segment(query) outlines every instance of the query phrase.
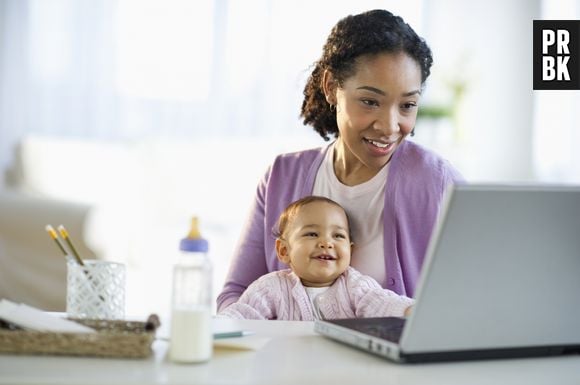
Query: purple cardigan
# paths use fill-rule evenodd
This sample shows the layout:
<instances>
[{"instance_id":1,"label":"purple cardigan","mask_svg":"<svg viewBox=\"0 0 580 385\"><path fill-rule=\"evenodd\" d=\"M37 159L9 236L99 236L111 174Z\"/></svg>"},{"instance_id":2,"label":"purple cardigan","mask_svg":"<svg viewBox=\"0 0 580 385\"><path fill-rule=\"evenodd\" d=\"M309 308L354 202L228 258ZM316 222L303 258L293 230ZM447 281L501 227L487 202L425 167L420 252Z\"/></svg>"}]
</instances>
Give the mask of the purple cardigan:
<instances>
[{"instance_id":1,"label":"purple cardigan","mask_svg":"<svg viewBox=\"0 0 580 385\"><path fill-rule=\"evenodd\" d=\"M382 287L409 297L413 296L430 236L438 214L443 195L447 185L463 181L462 177L449 163L430 151L413 142L403 141L392 157L385 191L384 212L384 252L387 277L385 282L378 282ZM223 290L217 299L218 311L236 301L250 284L261 276L273 271L289 268L277 259L274 245L275 241L272 231L280 214L288 204L312 193L317 172L329 147L327 147L286 154L278 155L258 185L254 203L233 257Z\"/></svg>"}]
</instances>

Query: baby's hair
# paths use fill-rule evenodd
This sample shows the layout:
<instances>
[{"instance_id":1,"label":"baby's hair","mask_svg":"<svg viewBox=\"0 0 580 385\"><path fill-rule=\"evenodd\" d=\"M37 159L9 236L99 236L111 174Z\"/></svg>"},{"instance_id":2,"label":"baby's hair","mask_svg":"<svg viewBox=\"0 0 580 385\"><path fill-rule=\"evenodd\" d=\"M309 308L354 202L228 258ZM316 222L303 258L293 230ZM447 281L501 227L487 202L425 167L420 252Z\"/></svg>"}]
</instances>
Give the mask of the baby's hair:
<instances>
[{"instance_id":1,"label":"baby's hair","mask_svg":"<svg viewBox=\"0 0 580 385\"><path fill-rule=\"evenodd\" d=\"M343 210L347 219L347 223L349 226L349 238L352 238L350 232L350 221L348 215L342 206L333 200L326 197L311 195L313 196L307 196L291 203L284 210L280 215L273 232L274 237L282 239L289 225L302 207L314 202L325 202L333 205Z\"/></svg>"}]
</instances>

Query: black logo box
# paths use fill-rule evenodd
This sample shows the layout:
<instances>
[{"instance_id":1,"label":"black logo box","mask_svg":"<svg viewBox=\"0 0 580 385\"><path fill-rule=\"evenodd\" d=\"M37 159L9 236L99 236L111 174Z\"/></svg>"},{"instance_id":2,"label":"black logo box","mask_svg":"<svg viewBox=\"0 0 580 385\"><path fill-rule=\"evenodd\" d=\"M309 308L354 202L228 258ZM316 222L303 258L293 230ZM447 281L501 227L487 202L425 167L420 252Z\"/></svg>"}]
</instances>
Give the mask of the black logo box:
<instances>
[{"instance_id":1,"label":"black logo box","mask_svg":"<svg viewBox=\"0 0 580 385\"><path fill-rule=\"evenodd\" d=\"M580 20L533 20L533 90L580 90ZM542 78L542 60L544 55L542 51L543 46L542 35L543 31L548 29L555 31L560 30L564 30L568 31L570 39L568 46L570 56L567 65L570 80L558 80L544 81ZM548 55L557 58L558 54L556 51L557 47L557 42L548 48Z\"/></svg>"}]
</instances>

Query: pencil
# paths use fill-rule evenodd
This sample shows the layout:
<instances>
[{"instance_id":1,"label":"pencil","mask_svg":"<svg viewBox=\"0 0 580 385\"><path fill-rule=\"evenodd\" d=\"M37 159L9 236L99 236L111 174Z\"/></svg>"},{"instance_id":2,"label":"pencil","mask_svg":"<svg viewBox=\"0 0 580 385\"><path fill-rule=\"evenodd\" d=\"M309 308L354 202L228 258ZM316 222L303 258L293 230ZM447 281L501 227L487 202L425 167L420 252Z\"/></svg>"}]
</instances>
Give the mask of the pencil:
<instances>
[{"instance_id":1,"label":"pencil","mask_svg":"<svg viewBox=\"0 0 580 385\"><path fill-rule=\"evenodd\" d=\"M63 225L59 225L58 228L59 232L62 237L66 242L73 254L76 260L79 264L79 265L84 266L84 263L73 244L66 229L65 229Z\"/></svg>"},{"instance_id":2,"label":"pencil","mask_svg":"<svg viewBox=\"0 0 580 385\"><path fill-rule=\"evenodd\" d=\"M242 337L254 334L252 331L234 331L230 332L222 332L214 333L213 336L214 339L220 339L233 338Z\"/></svg>"},{"instance_id":3,"label":"pencil","mask_svg":"<svg viewBox=\"0 0 580 385\"><path fill-rule=\"evenodd\" d=\"M46 227L45 228L49 235L55 242L59 248L66 257L67 253L67 252L59 239L56 230L50 225L46 225Z\"/></svg>"},{"instance_id":4,"label":"pencil","mask_svg":"<svg viewBox=\"0 0 580 385\"><path fill-rule=\"evenodd\" d=\"M71 240L70 239L68 232L63 225L58 225L58 229L62 238L66 241L76 260L79 265L85 266L84 262L78 253ZM49 226L52 232L50 232L47 225L47 230L51 236L51 237L56 236L56 233L52 227L53 226ZM67 256L67 254L63 246L57 238L55 238L61 249ZM91 280L89 273L86 269L83 269L84 274L86 275L89 280ZM105 303L105 299L102 295L98 294L99 299Z\"/></svg>"}]
</instances>

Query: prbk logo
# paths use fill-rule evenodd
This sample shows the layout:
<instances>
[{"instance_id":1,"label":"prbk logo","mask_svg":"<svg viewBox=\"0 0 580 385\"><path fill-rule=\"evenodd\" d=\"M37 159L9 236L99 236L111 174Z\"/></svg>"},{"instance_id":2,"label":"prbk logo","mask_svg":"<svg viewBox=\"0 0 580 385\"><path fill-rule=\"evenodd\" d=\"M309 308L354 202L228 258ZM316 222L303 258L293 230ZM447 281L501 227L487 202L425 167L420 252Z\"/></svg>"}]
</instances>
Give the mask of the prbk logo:
<instances>
[{"instance_id":1,"label":"prbk logo","mask_svg":"<svg viewBox=\"0 0 580 385\"><path fill-rule=\"evenodd\" d=\"M580 90L580 20L533 20L533 90Z\"/></svg>"}]
</instances>

